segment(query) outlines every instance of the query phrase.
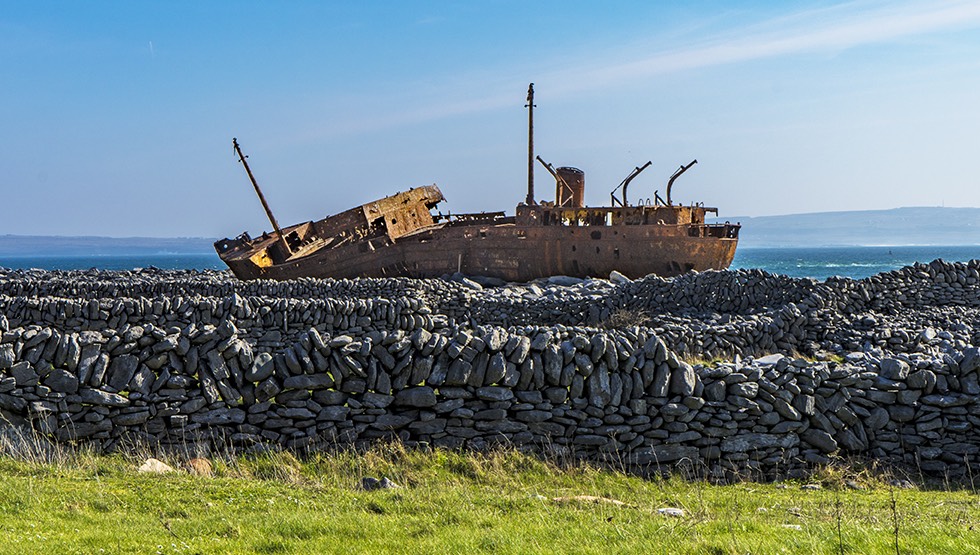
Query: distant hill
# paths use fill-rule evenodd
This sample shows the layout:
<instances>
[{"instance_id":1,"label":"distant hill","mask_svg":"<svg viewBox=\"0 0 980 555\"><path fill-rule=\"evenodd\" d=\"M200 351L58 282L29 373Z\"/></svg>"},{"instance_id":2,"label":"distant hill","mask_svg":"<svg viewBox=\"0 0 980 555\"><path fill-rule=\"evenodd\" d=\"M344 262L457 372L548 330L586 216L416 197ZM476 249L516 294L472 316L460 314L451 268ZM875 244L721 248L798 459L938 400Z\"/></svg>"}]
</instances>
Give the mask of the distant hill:
<instances>
[{"instance_id":1,"label":"distant hill","mask_svg":"<svg viewBox=\"0 0 980 555\"><path fill-rule=\"evenodd\" d=\"M717 221L741 222L740 246L755 247L802 247L879 245L884 246L911 245L980 245L980 208L911 207L885 210L848 211L753 217L734 217L713 219Z\"/></svg>"},{"instance_id":2,"label":"distant hill","mask_svg":"<svg viewBox=\"0 0 980 555\"><path fill-rule=\"evenodd\" d=\"M214 253L213 243L215 239L205 238L150 238L132 237L128 238L47 236L34 236L0 235L0 256L34 256L38 255L55 256L126 255L191 254Z\"/></svg>"}]
</instances>

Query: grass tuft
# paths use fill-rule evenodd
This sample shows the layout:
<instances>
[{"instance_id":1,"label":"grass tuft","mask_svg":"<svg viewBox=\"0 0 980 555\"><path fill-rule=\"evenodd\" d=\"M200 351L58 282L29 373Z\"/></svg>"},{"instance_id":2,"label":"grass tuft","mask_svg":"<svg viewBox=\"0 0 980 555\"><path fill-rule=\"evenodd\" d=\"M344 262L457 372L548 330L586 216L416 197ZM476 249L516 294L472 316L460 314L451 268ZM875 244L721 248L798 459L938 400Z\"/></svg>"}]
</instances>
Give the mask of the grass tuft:
<instances>
[{"instance_id":1,"label":"grass tuft","mask_svg":"<svg viewBox=\"0 0 980 555\"><path fill-rule=\"evenodd\" d=\"M622 329L637 326L645 326L651 321L650 317L646 311L640 309L618 308L610 313L608 317L599 324L599 327L607 329Z\"/></svg>"}]
</instances>

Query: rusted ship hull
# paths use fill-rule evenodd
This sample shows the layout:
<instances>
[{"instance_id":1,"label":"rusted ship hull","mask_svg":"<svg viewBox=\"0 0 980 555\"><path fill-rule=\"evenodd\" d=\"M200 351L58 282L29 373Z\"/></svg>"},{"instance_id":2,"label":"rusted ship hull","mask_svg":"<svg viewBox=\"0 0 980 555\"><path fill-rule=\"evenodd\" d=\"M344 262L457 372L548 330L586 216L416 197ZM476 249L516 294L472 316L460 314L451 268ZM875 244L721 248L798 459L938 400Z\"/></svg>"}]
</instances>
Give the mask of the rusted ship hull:
<instances>
[{"instance_id":1,"label":"rusted ship hull","mask_svg":"<svg viewBox=\"0 0 980 555\"><path fill-rule=\"evenodd\" d=\"M253 240L246 235L214 244L220 256L240 279L291 279L303 277L342 278L371 277L437 277L455 272L499 278L508 281L525 281L553 275L607 277L614 270L634 278L652 274L671 276L689 271L728 268L734 256L739 228L738 224L704 224L704 213L713 209L696 206L634 206L611 208L564 207L519 205L515 217L504 217L502 213L461 215L441 221L427 210L443 199L440 191L433 185L398 194L325 219L283 229L284 242L269 234Z\"/></svg>"},{"instance_id":2,"label":"rusted ship hull","mask_svg":"<svg viewBox=\"0 0 980 555\"><path fill-rule=\"evenodd\" d=\"M614 270L634 278L653 273L662 276L674 276L691 270L726 269L734 257L737 238L691 237L686 234L666 234L663 229L602 229L599 236L593 239L594 228L534 228L503 225L488 228L468 227L451 227L422 232L393 243L384 240L317 252L302 258L262 269L246 261L225 260L240 279L291 279L303 277L325 277L340 278L404 276L421 278L441 276L459 271L467 275L489 276L509 281L523 282L546 276L607 277Z\"/></svg>"}]
</instances>

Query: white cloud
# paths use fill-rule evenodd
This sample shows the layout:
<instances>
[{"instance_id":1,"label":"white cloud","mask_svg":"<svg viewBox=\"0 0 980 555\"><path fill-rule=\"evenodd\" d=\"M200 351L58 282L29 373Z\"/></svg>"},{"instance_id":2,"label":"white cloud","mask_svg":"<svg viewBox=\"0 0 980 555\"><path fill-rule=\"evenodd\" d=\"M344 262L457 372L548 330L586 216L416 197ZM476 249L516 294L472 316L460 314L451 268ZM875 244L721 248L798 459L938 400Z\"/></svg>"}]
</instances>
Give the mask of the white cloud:
<instances>
[{"instance_id":1,"label":"white cloud","mask_svg":"<svg viewBox=\"0 0 980 555\"><path fill-rule=\"evenodd\" d=\"M699 44L611 65L596 61L590 69L568 68L550 77L557 83L578 83L565 91L587 90L640 79L646 77L674 72L804 53L833 52L864 45L884 43L920 35L980 27L980 1L953 1L898 4L869 4L865 2L850 3L828 8L800 12L729 32L709 39ZM574 80L563 77L572 72L577 76Z\"/></svg>"},{"instance_id":2,"label":"white cloud","mask_svg":"<svg viewBox=\"0 0 980 555\"><path fill-rule=\"evenodd\" d=\"M980 27L980 2L952 0L899 3L859 1L800 11L724 31L670 50L663 50L647 55L636 52L645 48L633 46L626 52L605 53L599 58L538 75L537 81L548 84L548 95L552 98L608 88L674 72L802 54L839 51L864 45L889 43L912 37ZM352 110L350 119L331 122L327 130L318 128L295 138L301 141L324 136L345 136L514 106L520 99L521 93L513 88L525 86L519 71L510 68L505 74L493 75L486 71L455 76L442 97L459 99L438 104L411 100L411 92L403 89L390 93L399 95L397 99L374 97L371 110ZM429 94L417 95L416 98L428 98Z\"/></svg>"}]
</instances>

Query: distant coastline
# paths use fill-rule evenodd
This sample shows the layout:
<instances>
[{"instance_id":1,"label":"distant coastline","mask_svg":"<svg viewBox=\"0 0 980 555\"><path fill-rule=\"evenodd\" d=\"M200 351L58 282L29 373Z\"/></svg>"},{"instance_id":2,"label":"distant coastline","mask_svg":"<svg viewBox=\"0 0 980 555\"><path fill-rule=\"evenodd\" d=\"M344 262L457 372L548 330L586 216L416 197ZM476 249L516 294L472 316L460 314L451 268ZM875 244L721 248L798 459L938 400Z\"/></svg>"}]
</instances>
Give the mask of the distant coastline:
<instances>
[{"instance_id":1,"label":"distant coastline","mask_svg":"<svg viewBox=\"0 0 980 555\"><path fill-rule=\"evenodd\" d=\"M770 216L716 218L720 221L739 221L742 225L738 249L779 248L905 247L916 246L945 247L977 247L977 257L980 257L980 208L911 207L885 210L849 211ZM215 255L213 243L218 238L196 237L155 238L151 237L35 236L5 234L0 236L0 257L10 258L99 257L150 257Z\"/></svg>"},{"instance_id":2,"label":"distant coastline","mask_svg":"<svg viewBox=\"0 0 980 555\"><path fill-rule=\"evenodd\" d=\"M749 217L720 217L718 221L736 221L742 224L739 247L796 247L947 246L980 246L980 208L916 207L906 207L884 210L848 211Z\"/></svg>"},{"instance_id":3,"label":"distant coastline","mask_svg":"<svg viewBox=\"0 0 980 555\"><path fill-rule=\"evenodd\" d=\"M196 237L155 238L143 237L131 237L123 238L88 236L25 236L8 234L0 236L0 256L15 257L102 256L175 255L189 255L214 254L213 242L217 239Z\"/></svg>"}]
</instances>

